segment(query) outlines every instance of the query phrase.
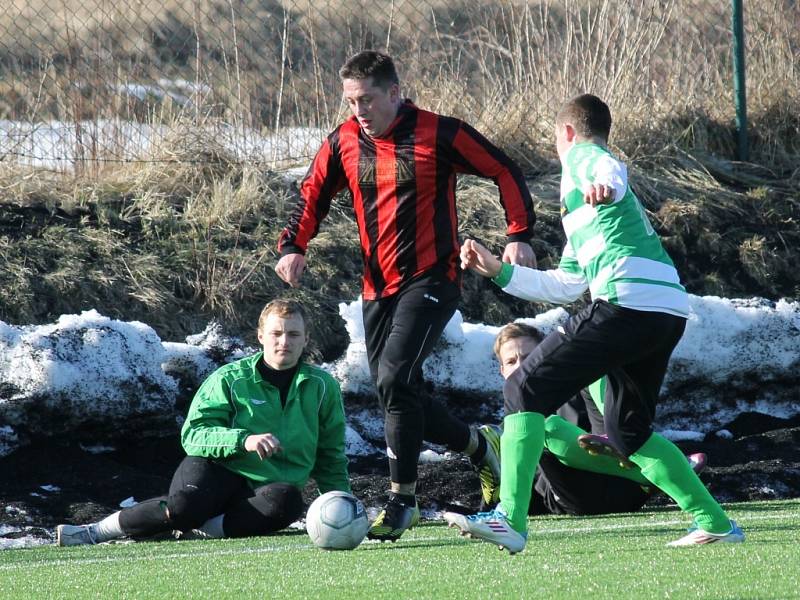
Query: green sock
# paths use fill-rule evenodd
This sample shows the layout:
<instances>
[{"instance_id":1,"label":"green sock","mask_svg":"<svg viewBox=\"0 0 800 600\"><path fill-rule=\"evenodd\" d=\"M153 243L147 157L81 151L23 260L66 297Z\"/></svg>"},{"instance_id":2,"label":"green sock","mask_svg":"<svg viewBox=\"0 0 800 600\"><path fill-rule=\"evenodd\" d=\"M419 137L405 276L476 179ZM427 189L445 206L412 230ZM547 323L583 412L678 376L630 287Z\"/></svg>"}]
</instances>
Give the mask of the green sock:
<instances>
[{"instance_id":1,"label":"green sock","mask_svg":"<svg viewBox=\"0 0 800 600\"><path fill-rule=\"evenodd\" d=\"M531 497L534 474L544 446L544 417L541 413L523 412L506 416L504 420L503 434L501 438L501 469L500 502L507 515L511 527L522 534L527 531L527 517Z\"/></svg>"},{"instance_id":2,"label":"green sock","mask_svg":"<svg viewBox=\"0 0 800 600\"><path fill-rule=\"evenodd\" d=\"M626 469L622 467L616 459L605 455L593 456L578 445L577 437L588 432L556 415L551 415L545 421L545 448L561 462L567 466L577 469L626 478L641 485L650 485L649 481L644 477L638 468Z\"/></svg>"},{"instance_id":3,"label":"green sock","mask_svg":"<svg viewBox=\"0 0 800 600\"><path fill-rule=\"evenodd\" d=\"M730 529L730 521L724 510L713 497L690 466L684 455L672 442L654 432L641 448L628 458L639 466L643 475L676 502L681 509L692 515L700 528L711 533L727 533Z\"/></svg>"}]
</instances>

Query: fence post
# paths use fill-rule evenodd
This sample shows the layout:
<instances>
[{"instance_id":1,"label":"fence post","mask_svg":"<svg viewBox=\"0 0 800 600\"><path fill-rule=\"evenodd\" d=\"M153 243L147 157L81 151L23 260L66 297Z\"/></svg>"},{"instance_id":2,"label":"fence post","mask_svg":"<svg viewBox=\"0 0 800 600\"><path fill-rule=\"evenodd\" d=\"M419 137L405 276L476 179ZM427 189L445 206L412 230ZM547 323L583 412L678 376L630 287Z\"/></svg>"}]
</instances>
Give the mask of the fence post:
<instances>
[{"instance_id":1,"label":"fence post","mask_svg":"<svg viewBox=\"0 0 800 600\"><path fill-rule=\"evenodd\" d=\"M736 113L737 141L737 158L741 161L749 161L749 148L747 126L747 116L745 74L745 53L742 0L732 0L733 61L734 73L734 86Z\"/></svg>"}]
</instances>

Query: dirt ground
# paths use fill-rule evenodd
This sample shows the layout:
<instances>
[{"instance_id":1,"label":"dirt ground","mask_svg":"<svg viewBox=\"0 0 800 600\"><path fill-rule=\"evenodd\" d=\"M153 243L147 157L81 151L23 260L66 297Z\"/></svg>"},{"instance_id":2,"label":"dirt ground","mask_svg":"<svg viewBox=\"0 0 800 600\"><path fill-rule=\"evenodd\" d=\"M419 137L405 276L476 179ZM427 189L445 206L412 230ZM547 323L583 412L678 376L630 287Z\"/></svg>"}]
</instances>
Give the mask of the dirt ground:
<instances>
[{"instance_id":1,"label":"dirt ground","mask_svg":"<svg viewBox=\"0 0 800 600\"><path fill-rule=\"evenodd\" d=\"M173 471L183 454L176 439L142 439L106 453L92 454L76 445L47 439L19 450L0 460L0 524L24 529L4 534L10 538L26 535L52 540L54 527L60 523L82 523L95 520L118 509L119 503L131 496L138 501L166 492ZM800 497L800 419L785 421L754 413L740 415L727 429L734 435L729 439L710 434L704 442L681 442L677 444L686 452L704 451L709 455L709 468L701 475L714 495L724 502ZM420 464L419 499L422 510L469 510L477 508L480 501L478 479L465 458ZM379 507L385 499L387 484L385 459L372 455L351 460L352 490L370 507ZM668 503L664 496L656 496L650 502L657 505ZM310 485L306 497L311 498L314 491Z\"/></svg>"}]
</instances>

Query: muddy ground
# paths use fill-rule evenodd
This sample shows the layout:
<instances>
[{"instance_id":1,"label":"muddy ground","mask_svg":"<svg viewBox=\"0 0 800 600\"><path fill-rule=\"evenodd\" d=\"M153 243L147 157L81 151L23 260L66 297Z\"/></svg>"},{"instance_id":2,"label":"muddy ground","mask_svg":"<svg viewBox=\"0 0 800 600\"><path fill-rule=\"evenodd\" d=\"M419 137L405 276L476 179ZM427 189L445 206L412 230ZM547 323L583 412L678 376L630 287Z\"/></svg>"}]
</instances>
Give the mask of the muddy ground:
<instances>
[{"instance_id":1,"label":"muddy ground","mask_svg":"<svg viewBox=\"0 0 800 600\"><path fill-rule=\"evenodd\" d=\"M0 523L19 530L4 534L8 537L34 536L43 540L52 539L54 527L60 523L81 523L95 520L117 509L120 502L130 497L140 500L164 493L168 488L172 472L183 456L177 438L143 439L120 446L112 452L90 453L68 440L49 439L39 441L0 460ZM686 452L704 451L709 455L709 467L701 477L720 501L729 502L800 497L800 417L789 421L747 412L725 428L733 435L728 439L712 433L703 441L677 443ZM420 464L419 498L422 509L437 510L449 509L466 510L477 508L480 502L478 478L464 458ZM385 459L378 456L352 458L351 471L354 492L370 507L380 506L384 500L387 486ZM650 500L655 506L668 503L662 495ZM309 486L306 497L312 497L313 489Z\"/></svg>"}]
</instances>

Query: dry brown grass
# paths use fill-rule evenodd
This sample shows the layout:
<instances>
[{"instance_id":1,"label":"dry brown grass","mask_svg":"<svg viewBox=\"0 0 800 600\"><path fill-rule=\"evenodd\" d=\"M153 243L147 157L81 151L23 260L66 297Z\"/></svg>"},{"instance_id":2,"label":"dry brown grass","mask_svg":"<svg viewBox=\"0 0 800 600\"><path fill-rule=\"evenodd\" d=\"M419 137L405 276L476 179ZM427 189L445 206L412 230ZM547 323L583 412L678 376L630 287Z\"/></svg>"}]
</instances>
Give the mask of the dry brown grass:
<instances>
[{"instance_id":1,"label":"dry brown grass","mask_svg":"<svg viewBox=\"0 0 800 600\"><path fill-rule=\"evenodd\" d=\"M558 168L552 147L552 117L562 99L589 90L607 98L616 117L611 145L629 163L632 180L693 294L800 296L796 250L800 245L800 41L798 4L773 0L747 2L748 86L753 162L736 164L728 6L706 0L547 1L482 3L437 0L426 5L394 0L291 4L267 0L139 1L122 6L107 0L16 0L0 17L5 43L0 49L0 118L39 120L139 122L164 129L137 162L102 162L120 157L122 147L82 146L83 160L59 171L24 168L9 154L0 164L0 319L21 323L50 321L62 313L94 308L111 316L148 321L168 340L199 331L211 317L248 336L263 302L287 291L274 274L275 242L295 199L288 183L268 169L270 157L237 157L221 140L220 129L262 133L291 123L328 129L343 116L336 70L346 55L368 44L396 54L407 93L423 107L466 118L513 154L529 171L539 219L534 247L544 268L556 264L562 243L558 212ZM310 253L304 289L291 292L315 308L316 343L325 357L335 355L344 342L336 305L358 296L361 265L352 213L344 198L337 200ZM459 184L461 235L477 237L499 251L504 243L502 215L492 183L465 177ZM510 300L477 278L465 278L465 317L498 324L545 307ZM207 85L189 103L119 94L122 83L152 83L163 77Z\"/></svg>"},{"instance_id":2,"label":"dry brown grass","mask_svg":"<svg viewBox=\"0 0 800 600\"><path fill-rule=\"evenodd\" d=\"M430 1L324 2L261 0L132 1L118 4L109 0L16 0L0 16L4 44L0 49L0 117L22 119L124 118L170 125L182 111L260 130L295 124L329 128L343 115L336 70L347 55L365 46L384 48L397 55L407 93L425 107L467 118L536 171L543 167L542 156L552 156L550 142L553 114L562 100L578 92L590 91L606 97L615 111L615 142L631 156L655 152L673 142L675 132L658 127L678 115L698 115L725 128L730 139L734 115L731 64L730 5L706 0L599 0L548 0L487 3ZM759 0L746 4L748 88L753 119L765 114L795 122L793 109L800 101L800 28L800 6L780 0ZM159 79L184 79L200 90L189 104L119 92L127 84L157 84ZM774 136L765 128L765 138L754 149L769 159L791 160L796 150L785 136ZM704 144L706 134L695 127L686 144ZM712 144L732 155L733 144Z\"/></svg>"}]
</instances>

